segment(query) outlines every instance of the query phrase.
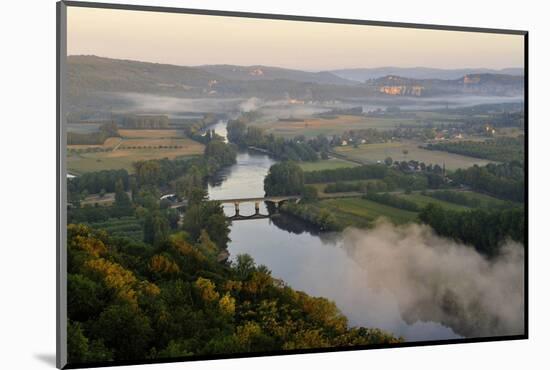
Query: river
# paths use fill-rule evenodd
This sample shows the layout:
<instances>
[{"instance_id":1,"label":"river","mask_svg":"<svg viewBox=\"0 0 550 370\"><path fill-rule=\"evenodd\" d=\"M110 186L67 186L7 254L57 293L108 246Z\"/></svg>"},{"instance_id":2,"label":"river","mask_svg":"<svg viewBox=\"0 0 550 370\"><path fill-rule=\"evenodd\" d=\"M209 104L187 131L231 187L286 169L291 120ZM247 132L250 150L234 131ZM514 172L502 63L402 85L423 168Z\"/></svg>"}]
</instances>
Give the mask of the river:
<instances>
[{"instance_id":1,"label":"river","mask_svg":"<svg viewBox=\"0 0 550 370\"><path fill-rule=\"evenodd\" d=\"M303 291L311 295L325 297L335 302L344 315L348 317L350 325L381 328L410 341L450 339L460 337L449 328L434 322L416 322L410 325L402 319L395 299L390 293L383 291L374 291L368 287L368 273L351 258L342 246L340 233L318 233L299 220L285 215L281 215L274 219L260 219L233 222L229 236L231 240L228 249L233 259L237 254L249 253L258 264L264 264L271 270L274 277L282 279L294 289ZM236 164L221 171L208 188L210 199L263 197L263 181L270 166L277 162L265 154L244 151L238 153ZM210 127L219 135L226 137L226 121L221 121ZM254 204L240 204L240 214L245 215L254 213ZM230 215L234 214L234 206L224 205L224 211ZM262 203L260 211L263 215L268 211L266 205Z\"/></svg>"}]
</instances>

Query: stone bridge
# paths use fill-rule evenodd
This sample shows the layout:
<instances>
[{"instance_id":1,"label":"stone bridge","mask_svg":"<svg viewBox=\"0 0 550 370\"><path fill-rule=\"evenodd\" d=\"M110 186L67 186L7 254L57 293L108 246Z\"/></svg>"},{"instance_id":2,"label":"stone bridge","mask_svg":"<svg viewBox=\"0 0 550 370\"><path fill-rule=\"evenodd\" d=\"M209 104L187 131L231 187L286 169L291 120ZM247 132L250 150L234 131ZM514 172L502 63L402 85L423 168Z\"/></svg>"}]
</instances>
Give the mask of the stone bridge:
<instances>
[{"instance_id":1,"label":"stone bridge","mask_svg":"<svg viewBox=\"0 0 550 370\"><path fill-rule=\"evenodd\" d=\"M268 202L274 204L275 208L278 209L280 203L291 200L300 201L301 196L268 196L266 197L242 198L219 199L211 200L213 201L217 201L223 204L233 204L235 207L235 215L227 217L232 220L244 220L253 219L268 218L269 215L260 214L260 202ZM254 203L255 207L255 213L251 215L240 215L240 203Z\"/></svg>"},{"instance_id":2,"label":"stone bridge","mask_svg":"<svg viewBox=\"0 0 550 370\"><path fill-rule=\"evenodd\" d=\"M229 219L234 220L245 220L254 219L269 218L269 215L264 215L260 213L260 202L268 202L274 204L275 208L278 209L280 203L291 200L298 202L301 200L301 196L267 196L265 197L237 198L217 199L211 199L208 201L216 201L222 204L233 204L235 207L235 214L232 216L228 216ZM251 215L240 215L240 203L254 203L255 207L255 213ZM170 208L176 209L186 207L188 202L184 200L183 201L174 203L170 205Z\"/></svg>"}]
</instances>

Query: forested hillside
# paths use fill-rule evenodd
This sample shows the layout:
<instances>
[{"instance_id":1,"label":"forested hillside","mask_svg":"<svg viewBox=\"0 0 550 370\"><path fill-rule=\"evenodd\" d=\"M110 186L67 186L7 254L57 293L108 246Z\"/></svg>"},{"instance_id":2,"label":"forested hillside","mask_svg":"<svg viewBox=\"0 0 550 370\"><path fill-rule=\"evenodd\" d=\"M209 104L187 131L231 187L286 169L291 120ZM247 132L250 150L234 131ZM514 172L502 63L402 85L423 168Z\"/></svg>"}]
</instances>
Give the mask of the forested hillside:
<instances>
[{"instance_id":1,"label":"forested hillside","mask_svg":"<svg viewBox=\"0 0 550 370\"><path fill-rule=\"evenodd\" d=\"M169 358L196 355L243 353L386 343L397 343L399 339L377 329L348 328L347 321L334 304L324 298L316 298L294 290L272 276L266 266L257 266L249 255L240 255L233 264L217 262L219 248L204 230L197 243L192 243L188 235L181 231L155 247L129 239L112 237L105 232L82 225L68 225L68 334L69 364L104 361Z\"/></svg>"}]
</instances>

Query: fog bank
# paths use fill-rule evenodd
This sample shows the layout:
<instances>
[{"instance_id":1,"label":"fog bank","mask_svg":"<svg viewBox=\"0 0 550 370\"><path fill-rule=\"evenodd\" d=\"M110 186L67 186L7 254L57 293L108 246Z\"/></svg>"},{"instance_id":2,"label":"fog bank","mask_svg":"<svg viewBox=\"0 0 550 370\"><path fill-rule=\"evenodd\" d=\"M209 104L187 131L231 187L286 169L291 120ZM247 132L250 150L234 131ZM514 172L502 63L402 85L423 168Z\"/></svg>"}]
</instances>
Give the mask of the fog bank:
<instances>
[{"instance_id":1,"label":"fog bank","mask_svg":"<svg viewBox=\"0 0 550 370\"><path fill-rule=\"evenodd\" d=\"M523 246L510 242L503 246L501 256L489 261L472 248L435 235L429 227L416 224L398 227L382 222L370 230L349 229L344 232L342 246L350 256L365 271L354 279L346 279L356 286L346 287L361 295L361 289L373 290L376 294L390 295L395 299L402 318L409 324L427 321L439 322L453 329L455 333L467 337L522 334L524 318L524 259ZM372 292L363 292L372 296Z\"/></svg>"}]
</instances>

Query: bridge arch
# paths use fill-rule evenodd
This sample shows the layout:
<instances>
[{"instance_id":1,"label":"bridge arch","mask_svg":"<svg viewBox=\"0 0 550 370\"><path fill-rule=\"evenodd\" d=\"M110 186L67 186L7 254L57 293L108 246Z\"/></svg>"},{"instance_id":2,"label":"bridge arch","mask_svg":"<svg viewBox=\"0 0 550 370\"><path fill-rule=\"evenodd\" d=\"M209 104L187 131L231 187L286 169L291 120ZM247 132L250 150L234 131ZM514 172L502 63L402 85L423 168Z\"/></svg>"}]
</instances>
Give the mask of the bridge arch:
<instances>
[{"instance_id":1,"label":"bridge arch","mask_svg":"<svg viewBox=\"0 0 550 370\"><path fill-rule=\"evenodd\" d=\"M268 218L270 215L264 215L260 214L260 202L273 203L278 210L280 203L291 200L300 201L301 196L265 196L267 197L244 198L215 199L210 200L219 202L223 204L233 204L235 208L235 214L232 216L228 216L229 219L236 220L259 218ZM255 210L254 214L246 216L240 214L240 205L243 203L254 203Z\"/></svg>"}]
</instances>

